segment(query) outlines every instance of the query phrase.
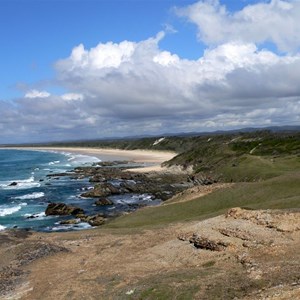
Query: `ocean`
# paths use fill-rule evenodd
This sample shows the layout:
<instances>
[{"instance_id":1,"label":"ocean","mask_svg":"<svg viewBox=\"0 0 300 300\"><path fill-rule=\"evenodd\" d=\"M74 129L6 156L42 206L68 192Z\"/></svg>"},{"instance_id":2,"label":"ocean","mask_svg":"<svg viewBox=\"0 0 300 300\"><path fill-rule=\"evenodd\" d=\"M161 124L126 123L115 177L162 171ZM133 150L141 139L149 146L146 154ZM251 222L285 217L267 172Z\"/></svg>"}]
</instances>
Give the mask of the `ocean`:
<instances>
[{"instance_id":1,"label":"ocean","mask_svg":"<svg viewBox=\"0 0 300 300\"><path fill-rule=\"evenodd\" d=\"M61 225L60 221L71 218L67 216L45 216L45 210L49 202L61 202L83 208L88 215L103 213L111 213L128 209L128 205L139 201L148 202L152 205L157 204L157 201L152 201L151 196L146 194L140 195L129 194L110 197L115 205L107 207L101 207L93 205L94 199L81 198L80 195L83 191L92 187L87 178L79 179L73 179L67 176L59 177L47 177L48 174L55 174L73 170L76 166L91 165L101 160L95 157L84 155L65 152L37 151L1 149L0 152L0 231L9 228L26 228L37 231L62 231L86 229L92 227L86 223L81 223L73 225Z\"/></svg>"}]
</instances>

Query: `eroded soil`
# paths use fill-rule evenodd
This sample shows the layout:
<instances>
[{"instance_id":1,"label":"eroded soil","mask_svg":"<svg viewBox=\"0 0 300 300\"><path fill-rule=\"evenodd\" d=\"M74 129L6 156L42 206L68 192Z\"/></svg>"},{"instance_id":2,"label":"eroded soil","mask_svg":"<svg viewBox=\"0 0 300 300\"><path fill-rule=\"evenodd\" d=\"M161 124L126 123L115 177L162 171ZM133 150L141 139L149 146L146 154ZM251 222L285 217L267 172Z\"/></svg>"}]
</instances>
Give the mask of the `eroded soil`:
<instances>
[{"instance_id":1,"label":"eroded soil","mask_svg":"<svg viewBox=\"0 0 300 300\"><path fill-rule=\"evenodd\" d=\"M8 232L1 233L0 262L1 269L0 278L1 299L218 299L296 299L300 298L300 211L254 211L237 208L231 210L225 215L203 221L169 225L165 227L148 230L126 230L98 229L79 232L57 233L53 234ZM210 246L219 243L224 246L215 249ZM198 245L194 242L198 237Z\"/></svg>"}]
</instances>

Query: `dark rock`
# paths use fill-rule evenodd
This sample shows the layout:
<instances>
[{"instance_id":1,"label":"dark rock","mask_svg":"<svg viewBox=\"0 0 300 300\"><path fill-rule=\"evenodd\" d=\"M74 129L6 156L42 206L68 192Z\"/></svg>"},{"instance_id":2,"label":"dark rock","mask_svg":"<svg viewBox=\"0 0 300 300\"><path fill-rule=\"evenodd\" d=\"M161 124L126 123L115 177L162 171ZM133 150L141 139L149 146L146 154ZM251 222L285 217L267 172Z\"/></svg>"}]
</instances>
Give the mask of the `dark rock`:
<instances>
[{"instance_id":1,"label":"dark rock","mask_svg":"<svg viewBox=\"0 0 300 300\"><path fill-rule=\"evenodd\" d=\"M67 220L64 220L59 223L62 225L71 225L78 224L80 221L80 219L71 219Z\"/></svg>"},{"instance_id":2,"label":"dark rock","mask_svg":"<svg viewBox=\"0 0 300 300\"><path fill-rule=\"evenodd\" d=\"M33 219L38 217L34 215L29 215L31 216L27 216L26 219Z\"/></svg>"},{"instance_id":3,"label":"dark rock","mask_svg":"<svg viewBox=\"0 0 300 300\"><path fill-rule=\"evenodd\" d=\"M64 173L58 173L48 174L47 177L58 177L71 176L75 174L71 172L66 172Z\"/></svg>"},{"instance_id":4,"label":"dark rock","mask_svg":"<svg viewBox=\"0 0 300 300\"><path fill-rule=\"evenodd\" d=\"M47 216L50 215L77 215L85 212L82 209L78 207L70 206L63 203L50 203L47 207L45 213Z\"/></svg>"},{"instance_id":5,"label":"dark rock","mask_svg":"<svg viewBox=\"0 0 300 300\"><path fill-rule=\"evenodd\" d=\"M109 183L105 182L103 183L96 184L94 188L90 190L85 193L81 194L82 197L105 197L114 194L121 194L122 192L116 187Z\"/></svg>"},{"instance_id":6,"label":"dark rock","mask_svg":"<svg viewBox=\"0 0 300 300\"><path fill-rule=\"evenodd\" d=\"M99 226L104 224L105 223L105 219L101 216L96 215L91 217L90 217L88 221L88 223L92 226Z\"/></svg>"},{"instance_id":7,"label":"dark rock","mask_svg":"<svg viewBox=\"0 0 300 300\"><path fill-rule=\"evenodd\" d=\"M120 185L121 187L129 192L133 193L140 192L140 190L139 192L140 186L135 184L136 183L128 182L122 182Z\"/></svg>"},{"instance_id":8,"label":"dark rock","mask_svg":"<svg viewBox=\"0 0 300 300\"><path fill-rule=\"evenodd\" d=\"M194 244L195 247L198 248L213 251L223 251L228 245L228 243L221 241L214 241L204 237L198 236L197 234L193 234L189 241Z\"/></svg>"},{"instance_id":9,"label":"dark rock","mask_svg":"<svg viewBox=\"0 0 300 300\"><path fill-rule=\"evenodd\" d=\"M148 206L144 203L130 203L129 202L128 207L130 207L130 208L135 210L139 208L140 208Z\"/></svg>"},{"instance_id":10,"label":"dark rock","mask_svg":"<svg viewBox=\"0 0 300 300\"><path fill-rule=\"evenodd\" d=\"M165 201L169 199L173 196L175 196L173 195L175 194L170 191L159 191L154 193L155 198L162 200L160 201Z\"/></svg>"},{"instance_id":11,"label":"dark rock","mask_svg":"<svg viewBox=\"0 0 300 300\"><path fill-rule=\"evenodd\" d=\"M100 175L96 175L92 177L89 179L89 182L102 182L106 181L106 178Z\"/></svg>"},{"instance_id":12,"label":"dark rock","mask_svg":"<svg viewBox=\"0 0 300 300\"><path fill-rule=\"evenodd\" d=\"M19 184L17 182L13 182L8 185L10 186L17 186Z\"/></svg>"},{"instance_id":13,"label":"dark rock","mask_svg":"<svg viewBox=\"0 0 300 300\"><path fill-rule=\"evenodd\" d=\"M85 216L81 216L80 218L82 222L86 222L90 224L92 226L99 226L104 224L105 222L105 218L101 215L87 216L83 215Z\"/></svg>"},{"instance_id":14,"label":"dark rock","mask_svg":"<svg viewBox=\"0 0 300 300\"><path fill-rule=\"evenodd\" d=\"M102 198L98 200L94 203L98 206L102 206L113 205L114 203L110 200L106 198Z\"/></svg>"},{"instance_id":15,"label":"dark rock","mask_svg":"<svg viewBox=\"0 0 300 300\"><path fill-rule=\"evenodd\" d=\"M76 214L76 218L78 218L82 220L86 218L87 216L83 213L78 213L80 214Z\"/></svg>"}]
</instances>

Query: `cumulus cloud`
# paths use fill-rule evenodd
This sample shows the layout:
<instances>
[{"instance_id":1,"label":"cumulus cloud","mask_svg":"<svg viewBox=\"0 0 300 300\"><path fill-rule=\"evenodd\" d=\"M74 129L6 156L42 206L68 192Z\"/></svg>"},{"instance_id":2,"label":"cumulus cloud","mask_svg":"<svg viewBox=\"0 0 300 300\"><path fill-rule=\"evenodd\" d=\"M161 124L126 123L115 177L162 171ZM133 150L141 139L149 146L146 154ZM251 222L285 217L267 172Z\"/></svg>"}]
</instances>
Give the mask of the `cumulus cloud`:
<instances>
[{"instance_id":1,"label":"cumulus cloud","mask_svg":"<svg viewBox=\"0 0 300 300\"><path fill-rule=\"evenodd\" d=\"M221 109L226 110L255 108L266 105L277 105L276 98L299 95L300 90L299 85L300 81L299 76L300 57L296 55L279 56L267 50L259 51L256 45L252 43L230 42L205 51L204 55L197 60L190 60L182 59L175 54L160 50L158 44L159 40L153 38L139 43L131 43L130 56L127 50L123 48L123 43L99 45L95 49L106 48L105 52L97 52L103 62L112 58L108 47L112 47L118 55L109 65L105 64L99 65L97 57L93 56L93 60L86 60L96 49L85 50L85 56L75 62L73 56L73 51L70 57L57 63L58 74L62 84L86 96L87 109L99 114L130 119L134 118L159 117L171 116L173 114L185 115L190 113L203 115L207 112L217 111ZM122 61L119 57L126 57Z\"/></svg>"},{"instance_id":2,"label":"cumulus cloud","mask_svg":"<svg viewBox=\"0 0 300 300\"><path fill-rule=\"evenodd\" d=\"M84 98L85 97L81 94L71 93L65 93L67 94L63 94L61 97L63 100L68 101L74 101L83 100Z\"/></svg>"},{"instance_id":3,"label":"cumulus cloud","mask_svg":"<svg viewBox=\"0 0 300 300\"><path fill-rule=\"evenodd\" d=\"M46 98L50 96L50 95L51 94L46 91L39 91L34 89L29 91L25 94L25 98Z\"/></svg>"},{"instance_id":4,"label":"cumulus cloud","mask_svg":"<svg viewBox=\"0 0 300 300\"><path fill-rule=\"evenodd\" d=\"M26 136L41 141L45 135L49 139L75 139L142 134L189 131L202 131L224 129L233 129L250 126L291 125L300 124L300 55L295 52L280 54L259 47L257 43L263 40L254 34L243 39L239 37L246 22L245 12L254 10L258 13L261 6L265 7L265 13L286 11L289 16L291 5L294 9L299 2L277 1L249 6L232 15L217 1L201 1L180 11L191 18L192 12L195 20L201 19L203 7L207 10L208 22L212 20L217 24L222 15L222 29L213 41L213 33L199 25L200 33L210 45L199 58L194 60L182 58L175 53L160 49L159 43L165 34L161 32L154 37L138 42L129 41L100 43L89 50L82 44L74 47L69 56L56 62L56 82L69 92L59 95L51 94L45 91L31 90L22 98L16 99L11 103L0 100L0 126L3 136L18 138L23 141ZM232 28L234 39L226 38L226 27L233 23L242 30ZM291 44L286 39L283 47L297 49ZM276 43L284 34L279 30ZM289 30L294 31L293 22ZM235 19L244 20L236 23ZM236 15L244 16L238 19ZM39 97L42 101L36 101Z\"/></svg>"},{"instance_id":5,"label":"cumulus cloud","mask_svg":"<svg viewBox=\"0 0 300 300\"><path fill-rule=\"evenodd\" d=\"M177 14L187 18L198 26L198 35L199 39L209 45L215 45L232 41L252 42L256 43L273 42L281 51L288 52L294 52L300 49L300 37L299 33L300 29L300 0L274 0L245 6L242 10L233 13L227 10L226 6L221 4L219 0L204 0L183 8L176 9Z\"/></svg>"}]
</instances>

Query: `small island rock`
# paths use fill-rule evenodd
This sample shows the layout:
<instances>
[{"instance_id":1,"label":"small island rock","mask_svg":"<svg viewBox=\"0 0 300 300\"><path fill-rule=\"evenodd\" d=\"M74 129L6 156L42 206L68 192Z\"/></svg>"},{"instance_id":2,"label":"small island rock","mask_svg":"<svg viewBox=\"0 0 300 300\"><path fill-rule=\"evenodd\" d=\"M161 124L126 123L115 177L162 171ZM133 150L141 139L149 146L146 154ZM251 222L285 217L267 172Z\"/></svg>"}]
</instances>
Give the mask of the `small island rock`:
<instances>
[{"instance_id":1,"label":"small island rock","mask_svg":"<svg viewBox=\"0 0 300 300\"><path fill-rule=\"evenodd\" d=\"M104 206L113 205L114 203L110 200L106 198L101 198L94 203L98 206Z\"/></svg>"},{"instance_id":2,"label":"small island rock","mask_svg":"<svg viewBox=\"0 0 300 300\"><path fill-rule=\"evenodd\" d=\"M82 214L85 212L81 208L68 205L64 203L49 203L47 207L45 212L46 216L51 215L75 215Z\"/></svg>"}]
</instances>

